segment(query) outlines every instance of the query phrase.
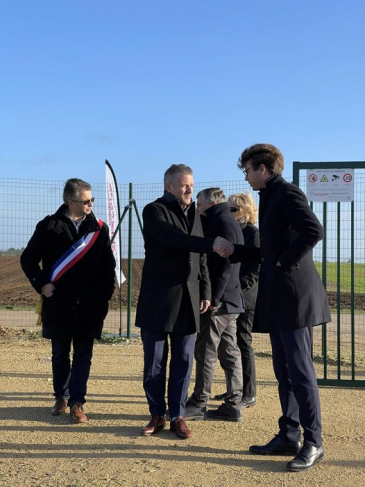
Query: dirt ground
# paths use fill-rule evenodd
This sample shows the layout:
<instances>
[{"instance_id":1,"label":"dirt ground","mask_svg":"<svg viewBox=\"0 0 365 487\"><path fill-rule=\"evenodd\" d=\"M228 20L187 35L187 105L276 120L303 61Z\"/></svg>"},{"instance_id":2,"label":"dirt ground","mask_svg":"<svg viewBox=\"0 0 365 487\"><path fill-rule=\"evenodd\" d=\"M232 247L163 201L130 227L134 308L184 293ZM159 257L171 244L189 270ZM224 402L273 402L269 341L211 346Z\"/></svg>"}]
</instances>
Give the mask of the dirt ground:
<instances>
[{"instance_id":1,"label":"dirt ground","mask_svg":"<svg viewBox=\"0 0 365 487\"><path fill-rule=\"evenodd\" d=\"M0 306L10 307L15 306L35 306L37 299L37 295L29 283L20 266L19 255L14 256L0 256ZM144 259L132 259L132 274L131 299L132 306L136 306L138 299ZM354 306L357 311L365 311L365 294L355 294L354 299ZM341 309L350 309L351 305L351 293L341 292L340 301L340 305ZM336 308L337 304L337 292L335 287L328 290L328 297L331 308ZM111 309L119 309L119 291L117 287L111 301ZM127 306L127 287L125 284L122 288L122 300L123 306ZM128 262L124 259L122 262L122 269L125 276L128 276Z\"/></svg>"},{"instance_id":2,"label":"dirt ground","mask_svg":"<svg viewBox=\"0 0 365 487\"><path fill-rule=\"evenodd\" d=\"M365 486L365 422L363 389L320 388L323 414L324 445L327 460L308 472L290 473L285 471L286 457L262 457L249 454L248 445L266 443L277 431L277 422L280 412L276 384L273 376L270 357L258 349L257 357L258 394L256 407L244 411L242 423L208 421L190 422L194 437L187 440L179 439L167 429L152 437L139 436L140 428L148 421L148 412L142 386L142 349L139 340L117 345L96 344L88 392L88 401L85 408L90 420L86 425L72 425L68 414L60 417L51 416L50 411L53 401L49 342L41 339L29 340L27 335L15 330L0 336L0 486L75 487L89 486L162 487L207 487L263 485L272 486L330 487ZM224 377L218 366L213 394L224 391ZM218 404L214 401L210 401L210 408Z\"/></svg>"}]
</instances>

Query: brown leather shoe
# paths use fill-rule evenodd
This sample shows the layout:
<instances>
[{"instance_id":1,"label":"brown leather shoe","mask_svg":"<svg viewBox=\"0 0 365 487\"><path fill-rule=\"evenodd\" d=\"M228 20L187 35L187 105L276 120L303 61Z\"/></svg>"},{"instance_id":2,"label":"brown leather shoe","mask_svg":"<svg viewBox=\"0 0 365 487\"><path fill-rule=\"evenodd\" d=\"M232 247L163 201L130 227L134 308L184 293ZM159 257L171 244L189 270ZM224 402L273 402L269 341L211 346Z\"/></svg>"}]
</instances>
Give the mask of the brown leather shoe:
<instances>
[{"instance_id":1,"label":"brown leather shoe","mask_svg":"<svg viewBox=\"0 0 365 487\"><path fill-rule=\"evenodd\" d=\"M166 423L166 421L165 416L152 415L149 422L146 425L141 431L141 435L145 436L149 436L158 432L164 428Z\"/></svg>"},{"instance_id":2,"label":"brown leather shoe","mask_svg":"<svg viewBox=\"0 0 365 487\"><path fill-rule=\"evenodd\" d=\"M71 421L74 423L83 423L88 421L88 419L83 410L83 404L78 402L74 404L71 408L70 413Z\"/></svg>"},{"instance_id":3,"label":"brown leather shoe","mask_svg":"<svg viewBox=\"0 0 365 487\"><path fill-rule=\"evenodd\" d=\"M51 409L51 415L60 415L64 414L68 406L66 400L62 398L58 398L55 403L53 407Z\"/></svg>"},{"instance_id":4,"label":"brown leather shoe","mask_svg":"<svg viewBox=\"0 0 365 487\"><path fill-rule=\"evenodd\" d=\"M178 437L183 438L189 438L193 435L192 434L191 430L189 429L182 416L178 416L177 419L174 420L170 422L170 431L174 432Z\"/></svg>"}]
</instances>

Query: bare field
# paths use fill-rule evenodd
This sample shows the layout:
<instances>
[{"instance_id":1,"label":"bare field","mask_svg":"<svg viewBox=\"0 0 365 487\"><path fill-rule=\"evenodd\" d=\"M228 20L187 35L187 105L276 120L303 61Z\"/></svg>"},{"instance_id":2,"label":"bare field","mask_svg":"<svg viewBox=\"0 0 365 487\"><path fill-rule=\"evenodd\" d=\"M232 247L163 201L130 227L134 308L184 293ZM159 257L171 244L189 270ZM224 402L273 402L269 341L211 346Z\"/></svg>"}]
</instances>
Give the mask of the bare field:
<instances>
[{"instance_id":1,"label":"bare field","mask_svg":"<svg viewBox=\"0 0 365 487\"><path fill-rule=\"evenodd\" d=\"M53 418L49 413L53 401L49 342L45 340L27 340L23 332L9 329L0 339L0 486L15 487L21 486L44 487L52 486L73 487L120 486L133 487L208 487L262 485L286 487L311 487L316 486L349 487L365 485L364 389L320 388L323 413L324 443L327 458L324 463L305 473L289 473L285 471L286 457L262 457L250 454L247 447L254 443L266 443L277 430L277 420L280 414L276 383L273 376L270 358L257 351L258 394L256 407L244 411L243 423L233 423L209 421L190 422L194 437L187 440L178 439L167 429L151 438L140 437L139 430L148 421L148 411L142 385L142 349L139 339L123 345L96 345L86 407L90 422L84 425L70 424L68 415ZM221 369L217 367L213 395L224 390L224 378ZM217 406L213 400L209 407Z\"/></svg>"},{"instance_id":2,"label":"bare field","mask_svg":"<svg viewBox=\"0 0 365 487\"><path fill-rule=\"evenodd\" d=\"M0 306L35 306L37 299L37 295L22 272L19 262L19 256L0 256ZM132 306L136 305L138 298L144 259L133 259L132 264ZM355 294L355 309L358 311L365 310L365 294ZM340 300L341 309L349 309L351 304L349 293L341 293ZM328 294L329 301L332 308L337 307L337 293L331 290ZM117 288L111 302L111 308L119 308L119 291ZM122 288L122 301L123 305L127 305L127 287L125 284ZM128 276L128 262L123 260L122 265L122 269L125 276Z\"/></svg>"}]
</instances>

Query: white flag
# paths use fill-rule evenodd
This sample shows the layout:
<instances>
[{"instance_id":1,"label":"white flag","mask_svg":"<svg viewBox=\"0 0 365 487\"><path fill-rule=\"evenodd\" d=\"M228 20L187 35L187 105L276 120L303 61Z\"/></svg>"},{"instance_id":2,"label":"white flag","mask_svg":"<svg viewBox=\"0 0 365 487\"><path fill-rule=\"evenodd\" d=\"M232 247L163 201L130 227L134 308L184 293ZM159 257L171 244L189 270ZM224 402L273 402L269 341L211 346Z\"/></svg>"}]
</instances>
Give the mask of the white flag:
<instances>
[{"instance_id":1,"label":"white flag","mask_svg":"<svg viewBox=\"0 0 365 487\"><path fill-rule=\"evenodd\" d=\"M119 198L116 180L113 170L109 162L105 159L106 169L106 195L107 223L109 227L111 239L112 238L118 225L120 218ZM121 269L121 247L120 228L118 229L119 233L113 241L112 245L112 249L116 262L116 276L118 281L119 287L126 279Z\"/></svg>"}]
</instances>

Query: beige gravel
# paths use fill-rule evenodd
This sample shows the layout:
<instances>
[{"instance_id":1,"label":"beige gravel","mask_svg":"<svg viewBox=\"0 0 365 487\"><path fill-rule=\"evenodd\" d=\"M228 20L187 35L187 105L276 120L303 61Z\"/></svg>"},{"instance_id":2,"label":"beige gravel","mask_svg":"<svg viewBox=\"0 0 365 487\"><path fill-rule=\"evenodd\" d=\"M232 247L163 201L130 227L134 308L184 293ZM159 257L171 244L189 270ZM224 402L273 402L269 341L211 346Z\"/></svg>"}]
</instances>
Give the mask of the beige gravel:
<instances>
[{"instance_id":1,"label":"beige gravel","mask_svg":"<svg viewBox=\"0 0 365 487\"><path fill-rule=\"evenodd\" d=\"M261 457L250 454L247 449L251 443L265 443L277 430L277 419L280 412L276 385L272 371L270 358L265 354L259 354L257 361L258 385L258 402L256 407L244 411L243 423L234 423L207 421L190 422L194 437L188 440L180 440L167 429L152 438L141 437L138 432L148 419L148 411L142 387L142 349L139 341L120 345L96 345L86 407L90 422L84 425L71 425L68 416L52 417L50 411L53 401L49 342L41 339L32 341L18 338L0 337L0 486L57 486L72 487L91 486L206 487L267 485L272 486L321 486L340 487L365 485L364 389L321 388L326 461L308 472L290 473L285 471L286 457ZM224 391L223 374L218 366L213 394Z\"/></svg>"}]
</instances>

